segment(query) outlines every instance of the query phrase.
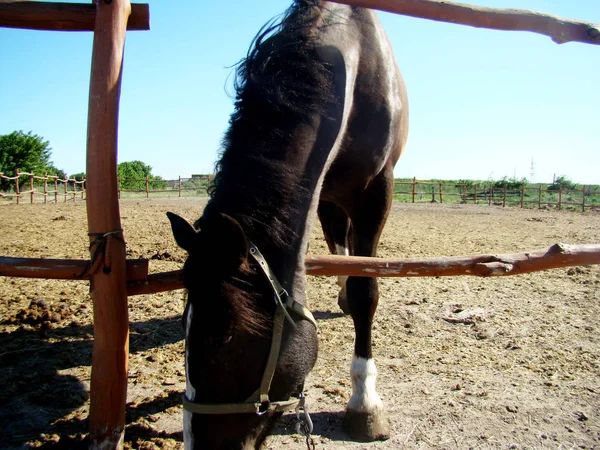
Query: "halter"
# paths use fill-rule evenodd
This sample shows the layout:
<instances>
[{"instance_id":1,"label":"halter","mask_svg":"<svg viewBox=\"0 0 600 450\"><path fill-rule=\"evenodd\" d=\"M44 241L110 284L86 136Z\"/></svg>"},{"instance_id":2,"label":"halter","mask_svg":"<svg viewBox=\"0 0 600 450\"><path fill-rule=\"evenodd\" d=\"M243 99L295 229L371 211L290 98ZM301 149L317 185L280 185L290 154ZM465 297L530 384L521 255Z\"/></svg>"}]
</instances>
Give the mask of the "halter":
<instances>
[{"instance_id":1,"label":"halter","mask_svg":"<svg viewBox=\"0 0 600 450\"><path fill-rule=\"evenodd\" d=\"M317 324L312 314L305 306L294 300L280 284L263 256L255 245L250 242L249 251L267 278L274 293L274 299L276 304L270 350L266 366L261 380L260 387L249 397L244 402L234 403L199 403L189 400L184 394L183 401L183 408L192 413L213 415L222 414L253 413L262 415L268 412L285 411L296 407L296 414L304 413L309 424L310 419L305 408L303 393L297 398L281 401L269 401L269 391L279 356L283 332L284 319L288 320L289 324L296 330L297 324L289 313L293 313L310 322L317 328Z\"/></svg>"}]
</instances>

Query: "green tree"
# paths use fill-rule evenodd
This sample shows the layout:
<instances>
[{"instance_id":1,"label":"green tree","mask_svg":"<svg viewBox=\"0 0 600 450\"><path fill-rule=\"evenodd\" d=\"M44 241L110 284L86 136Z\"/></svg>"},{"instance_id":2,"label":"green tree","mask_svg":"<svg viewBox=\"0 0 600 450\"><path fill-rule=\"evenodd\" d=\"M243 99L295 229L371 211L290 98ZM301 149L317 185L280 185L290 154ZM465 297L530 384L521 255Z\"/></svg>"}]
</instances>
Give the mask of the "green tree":
<instances>
[{"instance_id":1,"label":"green tree","mask_svg":"<svg viewBox=\"0 0 600 450\"><path fill-rule=\"evenodd\" d=\"M561 185L563 190L575 190L579 187L563 174L555 179L553 184L549 186L548 185L548 190L555 190L557 191L561 189Z\"/></svg>"},{"instance_id":2,"label":"green tree","mask_svg":"<svg viewBox=\"0 0 600 450\"><path fill-rule=\"evenodd\" d=\"M494 188L500 189L506 186L508 190L520 190L528 185L529 181L525 178L518 179L514 178L509 178L505 176L501 179L494 182L493 184Z\"/></svg>"},{"instance_id":3,"label":"green tree","mask_svg":"<svg viewBox=\"0 0 600 450\"><path fill-rule=\"evenodd\" d=\"M41 136L36 135L31 132L25 133L22 131L15 131L9 134L0 135L0 172L7 176L14 176L17 169L22 171L33 172L37 175L43 175L44 172L55 174L56 169L50 160L51 150L49 142L44 140ZM0 188L4 190L10 189L12 182L7 180L0 180Z\"/></svg>"},{"instance_id":4,"label":"green tree","mask_svg":"<svg viewBox=\"0 0 600 450\"><path fill-rule=\"evenodd\" d=\"M83 172L79 173L78 173L70 175L69 178L74 179L78 181L82 181L86 179L86 174Z\"/></svg>"},{"instance_id":5,"label":"green tree","mask_svg":"<svg viewBox=\"0 0 600 450\"><path fill-rule=\"evenodd\" d=\"M145 189L145 182L146 176L148 176L149 182L149 188L154 189L165 188L167 184L160 176L152 175L151 171L152 167L138 160L117 164L117 174L121 183L121 189L132 190L141 190Z\"/></svg>"}]
</instances>

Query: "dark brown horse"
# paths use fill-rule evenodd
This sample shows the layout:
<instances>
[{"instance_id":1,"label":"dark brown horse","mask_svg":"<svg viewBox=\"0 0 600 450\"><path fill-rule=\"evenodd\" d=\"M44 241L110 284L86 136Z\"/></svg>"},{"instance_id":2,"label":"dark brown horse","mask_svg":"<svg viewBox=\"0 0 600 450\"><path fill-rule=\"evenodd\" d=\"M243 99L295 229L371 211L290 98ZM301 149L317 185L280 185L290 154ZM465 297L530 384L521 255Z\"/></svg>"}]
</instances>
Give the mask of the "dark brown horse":
<instances>
[{"instance_id":1,"label":"dark brown horse","mask_svg":"<svg viewBox=\"0 0 600 450\"><path fill-rule=\"evenodd\" d=\"M261 31L239 67L236 80L237 96L208 203L194 230L184 219L169 213L176 242L190 254L182 271L189 298L184 315L186 335L186 396L184 400L184 435L186 448L247 449L259 447L277 416L290 407L302 393L304 382L317 357L316 325L306 308L304 256L317 211L331 252L375 257L377 244L391 204L393 192L393 167L403 150L407 136L408 115L406 91L388 39L376 15L369 10L316 0L296 0L280 22ZM382 402L375 390L376 371L371 348L371 327L379 296L376 278L341 278L340 306L352 315L356 332L355 351L351 369L353 393L347 407L345 426L352 437L363 440L386 439L390 433Z\"/></svg>"}]
</instances>

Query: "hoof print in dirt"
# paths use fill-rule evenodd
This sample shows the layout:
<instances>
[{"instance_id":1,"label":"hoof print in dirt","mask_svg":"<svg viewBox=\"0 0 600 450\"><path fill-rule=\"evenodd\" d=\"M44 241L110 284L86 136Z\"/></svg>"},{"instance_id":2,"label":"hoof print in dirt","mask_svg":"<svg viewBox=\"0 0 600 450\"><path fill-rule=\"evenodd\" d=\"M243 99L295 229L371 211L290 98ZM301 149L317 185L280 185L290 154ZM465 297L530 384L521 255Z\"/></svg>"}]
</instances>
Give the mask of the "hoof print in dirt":
<instances>
[{"instance_id":1,"label":"hoof print in dirt","mask_svg":"<svg viewBox=\"0 0 600 450\"><path fill-rule=\"evenodd\" d=\"M369 413L365 412L359 412L347 410L343 422L344 430L349 434L351 438L358 441L367 442L379 440L387 440L390 436L390 425L386 415L382 412Z\"/></svg>"}]
</instances>

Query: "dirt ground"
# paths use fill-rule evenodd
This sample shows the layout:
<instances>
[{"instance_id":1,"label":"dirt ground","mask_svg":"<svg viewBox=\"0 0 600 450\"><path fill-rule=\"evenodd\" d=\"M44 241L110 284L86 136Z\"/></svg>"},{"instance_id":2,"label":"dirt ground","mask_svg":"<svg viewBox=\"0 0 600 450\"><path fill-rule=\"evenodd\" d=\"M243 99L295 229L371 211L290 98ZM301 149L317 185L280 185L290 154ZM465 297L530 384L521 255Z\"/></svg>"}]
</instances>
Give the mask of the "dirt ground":
<instances>
[{"instance_id":1,"label":"dirt ground","mask_svg":"<svg viewBox=\"0 0 600 450\"><path fill-rule=\"evenodd\" d=\"M387 441L368 444L351 442L341 427L344 406L351 393L349 373L353 342L352 319L341 314L337 306L337 287L333 278L309 277L309 305L319 323L320 350L318 363L307 381L309 408L315 423L314 440L318 449L543 449L600 448L600 265L554 270L526 275L488 279L469 277L382 279L380 303L374 327L374 353L379 372L378 390L389 413L393 436ZM87 282L0 278L0 448L87 448L86 438L92 339L92 308ZM593 212L507 209L470 205L395 204L379 248L382 257L424 257L516 252L546 247L556 243L600 243L600 214ZM130 297L131 343L127 414L126 448L183 449L180 398L184 389L183 342L179 315L182 309L182 291ZM50 205L0 205L0 255L17 257L88 258L84 203ZM150 258L151 273L179 269L186 256L173 240L165 213L168 209L192 220L198 218L205 203L202 199L122 200L121 211L129 258ZM291 416L284 416L280 426L266 442L265 448L305 449L305 441L285 426ZM471 323L454 323L444 320L464 309L474 314ZM326 253L325 244L317 228L310 245L311 253Z\"/></svg>"}]
</instances>

